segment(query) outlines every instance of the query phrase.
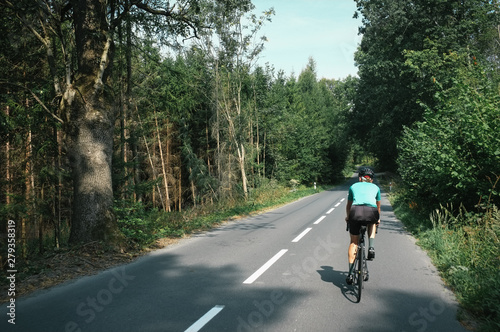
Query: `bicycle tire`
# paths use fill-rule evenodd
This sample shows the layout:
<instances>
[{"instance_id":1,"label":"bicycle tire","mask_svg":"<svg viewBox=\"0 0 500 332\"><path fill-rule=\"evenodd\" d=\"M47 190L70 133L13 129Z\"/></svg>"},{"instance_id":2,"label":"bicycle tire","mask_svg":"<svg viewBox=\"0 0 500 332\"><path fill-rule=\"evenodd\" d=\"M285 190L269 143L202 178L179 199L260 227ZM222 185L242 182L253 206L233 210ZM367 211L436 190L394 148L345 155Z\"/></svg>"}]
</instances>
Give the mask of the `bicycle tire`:
<instances>
[{"instance_id":1,"label":"bicycle tire","mask_svg":"<svg viewBox=\"0 0 500 332\"><path fill-rule=\"evenodd\" d=\"M364 247L362 243L358 248L358 250L357 257L358 255L356 272L357 278L357 303L359 303L361 299L364 277Z\"/></svg>"},{"instance_id":2,"label":"bicycle tire","mask_svg":"<svg viewBox=\"0 0 500 332\"><path fill-rule=\"evenodd\" d=\"M358 268L358 256L356 253L355 258L355 259L353 263L352 278L352 282L351 286L353 291L353 294L355 298L356 303L359 302L358 299L358 291L357 286L358 288L358 275L359 277Z\"/></svg>"}]
</instances>

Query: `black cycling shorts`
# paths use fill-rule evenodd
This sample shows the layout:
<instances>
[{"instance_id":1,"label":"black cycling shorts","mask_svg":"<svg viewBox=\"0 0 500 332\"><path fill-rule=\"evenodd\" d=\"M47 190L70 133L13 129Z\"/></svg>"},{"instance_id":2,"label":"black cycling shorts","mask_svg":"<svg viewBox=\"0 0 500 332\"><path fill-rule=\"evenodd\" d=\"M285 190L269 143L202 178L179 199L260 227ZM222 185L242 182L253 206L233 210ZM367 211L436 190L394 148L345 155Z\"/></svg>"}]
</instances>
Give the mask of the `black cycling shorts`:
<instances>
[{"instance_id":1,"label":"black cycling shorts","mask_svg":"<svg viewBox=\"0 0 500 332\"><path fill-rule=\"evenodd\" d=\"M360 229L361 225L373 224L377 223L380 218L380 216L377 208L375 207L363 205L353 205L350 210L349 217L349 230L350 234L355 235L360 235Z\"/></svg>"}]
</instances>

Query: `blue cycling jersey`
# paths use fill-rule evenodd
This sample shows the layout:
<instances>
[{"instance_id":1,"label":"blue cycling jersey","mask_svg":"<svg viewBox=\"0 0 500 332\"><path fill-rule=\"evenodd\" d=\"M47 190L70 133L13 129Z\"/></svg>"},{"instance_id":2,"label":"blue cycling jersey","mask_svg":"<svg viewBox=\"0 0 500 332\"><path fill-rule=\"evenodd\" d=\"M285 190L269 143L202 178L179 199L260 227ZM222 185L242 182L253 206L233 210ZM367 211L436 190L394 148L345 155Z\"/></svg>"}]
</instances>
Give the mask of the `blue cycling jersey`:
<instances>
[{"instance_id":1,"label":"blue cycling jersey","mask_svg":"<svg viewBox=\"0 0 500 332\"><path fill-rule=\"evenodd\" d=\"M376 202L381 200L381 195L380 188L376 185L372 183L368 182L357 182L350 187L348 195L348 200L353 202L353 205L365 205L374 207L378 207L377 206Z\"/></svg>"}]
</instances>

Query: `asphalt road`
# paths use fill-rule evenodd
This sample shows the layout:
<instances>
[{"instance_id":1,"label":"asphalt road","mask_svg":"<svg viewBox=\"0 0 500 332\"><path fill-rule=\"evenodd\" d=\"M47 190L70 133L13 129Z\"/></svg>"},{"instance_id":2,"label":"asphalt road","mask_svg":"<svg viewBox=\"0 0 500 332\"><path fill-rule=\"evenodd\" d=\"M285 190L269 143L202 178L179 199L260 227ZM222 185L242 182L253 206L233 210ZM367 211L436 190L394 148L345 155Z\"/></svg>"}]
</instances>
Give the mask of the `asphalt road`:
<instances>
[{"instance_id":1,"label":"asphalt road","mask_svg":"<svg viewBox=\"0 0 500 332\"><path fill-rule=\"evenodd\" d=\"M227 224L215 230L197 235L143 257L132 263L39 292L16 300L15 325L10 324L7 305L1 305L0 331L90 331L94 332L133 331L190 331L233 331L238 332L261 331L419 331L447 332L466 331L456 320L457 305L452 293L446 289L427 255L421 250L395 217L384 194L382 202L382 223L375 242L376 259L369 263L370 279L365 285L361 302L357 304L350 288L346 283L348 233L345 229L345 208L348 184L329 191L319 193L269 212Z\"/></svg>"}]
</instances>

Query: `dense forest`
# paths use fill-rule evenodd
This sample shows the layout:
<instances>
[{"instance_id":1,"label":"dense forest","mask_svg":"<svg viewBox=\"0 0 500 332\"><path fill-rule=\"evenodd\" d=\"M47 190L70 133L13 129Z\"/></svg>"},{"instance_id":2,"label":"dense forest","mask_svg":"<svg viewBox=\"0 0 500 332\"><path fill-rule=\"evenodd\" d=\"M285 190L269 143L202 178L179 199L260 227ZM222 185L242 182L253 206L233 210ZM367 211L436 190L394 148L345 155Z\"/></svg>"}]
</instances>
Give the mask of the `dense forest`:
<instances>
[{"instance_id":1,"label":"dense forest","mask_svg":"<svg viewBox=\"0 0 500 332\"><path fill-rule=\"evenodd\" d=\"M26 256L62 245L93 241L120 242L132 214L147 211L177 212L186 209L250 199L254 190L270 183L299 184L330 183L341 177L353 153L348 144L345 118L352 105L357 79L349 77L341 81L317 79L314 59L310 59L298 77L288 77L271 65L264 67L256 66L256 60L264 46L265 37L259 33L261 27L271 21L274 9L255 15L251 1L104 1L2 1L2 43L0 92L2 97L1 130L1 219L3 233L8 219L17 220L19 241Z\"/></svg>"},{"instance_id":2,"label":"dense forest","mask_svg":"<svg viewBox=\"0 0 500 332\"><path fill-rule=\"evenodd\" d=\"M412 198L419 204L433 208L450 203L472 208L480 202L491 202L498 206L499 196L496 186L500 175L500 138L498 128L500 123L499 92L500 46L499 1L356 1L363 23L360 30L364 37L355 58L359 66L359 84L354 102L354 111L350 113L349 121L352 134L377 156L383 168L397 171L402 176Z\"/></svg>"}]
</instances>

